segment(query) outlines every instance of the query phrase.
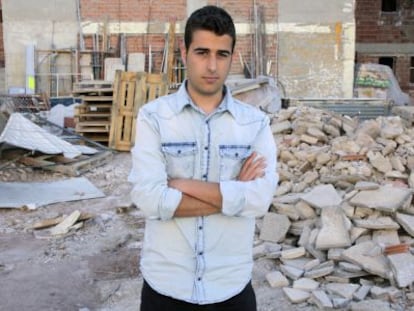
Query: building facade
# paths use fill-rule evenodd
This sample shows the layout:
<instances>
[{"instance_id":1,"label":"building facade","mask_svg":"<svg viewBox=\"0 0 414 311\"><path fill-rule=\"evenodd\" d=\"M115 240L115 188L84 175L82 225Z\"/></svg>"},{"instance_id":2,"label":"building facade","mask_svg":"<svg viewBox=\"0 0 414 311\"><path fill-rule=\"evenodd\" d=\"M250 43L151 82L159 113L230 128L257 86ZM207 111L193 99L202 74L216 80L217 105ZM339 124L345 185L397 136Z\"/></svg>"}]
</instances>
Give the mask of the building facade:
<instances>
[{"instance_id":1,"label":"building facade","mask_svg":"<svg viewBox=\"0 0 414 311\"><path fill-rule=\"evenodd\" d=\"M397 79L402 90L410 94L411 98L414 98L414 1L410 0L357 0L355 13L356 23L356 52L355 61L361 63L378 63L387 65L391 67Z\"/></svg>"}]
</instances>

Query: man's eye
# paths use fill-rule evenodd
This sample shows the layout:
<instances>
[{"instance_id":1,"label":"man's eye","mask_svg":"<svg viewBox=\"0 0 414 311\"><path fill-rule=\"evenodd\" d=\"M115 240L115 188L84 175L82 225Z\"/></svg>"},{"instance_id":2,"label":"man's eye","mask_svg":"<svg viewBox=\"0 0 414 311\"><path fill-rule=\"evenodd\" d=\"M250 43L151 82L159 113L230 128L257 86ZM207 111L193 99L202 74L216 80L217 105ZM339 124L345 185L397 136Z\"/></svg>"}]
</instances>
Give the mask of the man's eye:
<instances>
[{"instance_id":1,"label":"man's eye","mask_svg":"<svg viewBox=\"0 0 414 311\"><path fill-rule=\"evenodd\" d=\"M219 57L225 58L229 57L229 54L227 53L219 53L219 55L218 53Z\"/></svg>"}]
</instances>

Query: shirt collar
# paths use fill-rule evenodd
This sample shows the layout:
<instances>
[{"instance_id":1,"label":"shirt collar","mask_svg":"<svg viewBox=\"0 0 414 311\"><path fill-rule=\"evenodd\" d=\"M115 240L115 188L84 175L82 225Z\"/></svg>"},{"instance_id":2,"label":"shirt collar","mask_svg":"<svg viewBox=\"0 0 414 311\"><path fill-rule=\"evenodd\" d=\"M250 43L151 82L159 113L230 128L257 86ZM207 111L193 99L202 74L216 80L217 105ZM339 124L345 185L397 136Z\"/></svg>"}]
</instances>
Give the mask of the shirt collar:
<instances>
[{"instance_id":1,"label":"shirt collar","mask_svg":"<svg viewBox=\"0 0 414 311\"><path fill-rule=\"evenodd\" d=\"M176 98L175 113L177 114L181 112L185 107L192 105L192 101L187 91L186 87L187 79L181 85L176 94ZM227 111L235 117L237 116L236 109L236 104L234 99L231 94L230 90L225 84L224 89L224 95L223 99L218 108L218 111L222 112Z\"/></svg>"}]
</instances>

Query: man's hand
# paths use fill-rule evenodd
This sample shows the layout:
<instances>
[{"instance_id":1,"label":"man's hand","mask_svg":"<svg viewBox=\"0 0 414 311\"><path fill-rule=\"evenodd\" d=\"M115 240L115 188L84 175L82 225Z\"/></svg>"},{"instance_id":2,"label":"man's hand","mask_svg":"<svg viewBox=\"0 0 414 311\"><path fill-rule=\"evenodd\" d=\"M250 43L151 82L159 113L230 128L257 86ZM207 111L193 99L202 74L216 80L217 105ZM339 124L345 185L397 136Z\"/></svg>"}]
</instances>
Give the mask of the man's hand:
<instances>
[{"instance_id":1,"label":"man's hand","mask_svg":"<svg viewBox=\"0 0 414 311\"><path fill-rule=\"evenodd\" d=\"M237 179L240 181L251 181L257 179L255 178L263 177L265 173L266 162L264 157L260 156L255 152L253 152L245 161L242 167L239 175Z\"/></svg>"}]
</instances>

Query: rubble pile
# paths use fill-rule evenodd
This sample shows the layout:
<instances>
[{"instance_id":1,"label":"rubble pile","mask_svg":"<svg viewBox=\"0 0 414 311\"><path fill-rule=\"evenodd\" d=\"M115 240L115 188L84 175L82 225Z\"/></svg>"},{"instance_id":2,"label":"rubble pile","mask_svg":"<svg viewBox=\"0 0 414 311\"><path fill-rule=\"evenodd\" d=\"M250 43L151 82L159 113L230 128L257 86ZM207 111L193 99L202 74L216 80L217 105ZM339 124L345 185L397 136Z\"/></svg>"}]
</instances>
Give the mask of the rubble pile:
<instances>
[{"instance_id":1,"label":"rubble pile","mask_svg":"<svg viewBox=\"0 0 414 311\"><path fill-rule=\"evenodd\" d=\"M271 287L282 287L284 292L292 303L310 303L321 309L346 308L353 310L407 310L414 305L414 293L412 289L414 278L414 206L412 202L412 189L414 185L414 130L405 126L399 116L380 117L362 122L327 111L306 107L291 107L273 116L271 125L278 148L280 184L270 210L259 225L259 241L254 250L255 259L269 258L278 262L279 269L268 274L266 278Z\"/></svg>"}]
</instances>

